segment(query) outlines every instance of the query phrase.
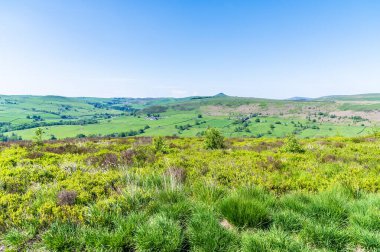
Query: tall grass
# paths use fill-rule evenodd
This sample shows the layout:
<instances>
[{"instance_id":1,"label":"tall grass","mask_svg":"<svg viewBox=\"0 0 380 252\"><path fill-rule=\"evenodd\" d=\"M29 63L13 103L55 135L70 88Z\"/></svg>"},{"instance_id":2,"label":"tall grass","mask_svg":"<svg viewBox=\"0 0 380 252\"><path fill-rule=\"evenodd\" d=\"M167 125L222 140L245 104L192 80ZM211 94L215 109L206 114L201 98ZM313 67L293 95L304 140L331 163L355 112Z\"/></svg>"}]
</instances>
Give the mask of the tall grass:
<instances>
[{"instance_id":1,"label":"tall grass","mask_svg":"<svg viewBox=\"0 0 380 252\"><path fill-rule=\"evenodd\" d=\"M161 214L157 214L159 215L152 216L148 221L138 228L136 234L135 238L136 246L136 251L156 251L169 252L180 251L182 243L183 237L181 229L178 223Z\"/></svg>"},{"instance_id":2,"label":"tall grass","mask_svg":"<svg viewBox=\"0 0 380 252\"><path fill-rule=\"evenodd\" d=\"M187 233L191 248L191 251L207 252L212 251L238 251L240 242L238 236L235 232L224 229L220 224L218 219L216 218L211 210L204 208L198 208L192 216L187 229Z\"/></svg>"},{"instance_id":3,"label":"tall grass","mask_svg":"<svg viewBox=\"0 0 380 252\"><path fill-rule=\"evenodd\" d=\"M344 146L333 141L317 140L308 140L303 153L281 152L281 142L265 143L266 148L259 152L250 148L263 140L242 139L229 141L227 150L204 150L201 139L176 139L168 141L168 152L156 151L153 159L146 159L144 164L132 163L125 166L116 166L111 168L89 165L86 161L88 157L108 152L116 154L134 147L131 140L125 145L119 142L80 143L89 150L80 153L70 146L71 151L44 152L42 156L31 159L29 153L35 150L17 146L0 148L0 249L3 245L7 251L208 251L380 251L380 197L378 193L370 193L377 190L378 160L374 155L378 149L373 142L345 140ZM320 163L321 158L332 150L339 163ZM281 170L271 164L262 166L262 161L272 162L272 156L281 161ZM60 143L45 146L59 149ZM361 155L355 155L353 149L361 149ZM141 147L146 145L152 143L140 143Z\"/></svg>"}]
</instances>

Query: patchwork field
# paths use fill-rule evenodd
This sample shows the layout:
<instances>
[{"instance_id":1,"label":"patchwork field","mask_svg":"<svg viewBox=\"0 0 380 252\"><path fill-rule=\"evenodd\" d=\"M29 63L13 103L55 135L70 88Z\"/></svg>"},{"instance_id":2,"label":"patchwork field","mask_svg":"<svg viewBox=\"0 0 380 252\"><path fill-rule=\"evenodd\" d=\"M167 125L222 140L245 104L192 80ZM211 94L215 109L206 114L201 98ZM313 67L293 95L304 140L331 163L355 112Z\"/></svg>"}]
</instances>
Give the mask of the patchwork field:
<instances>
[{"instance_id":1,"label":"patchwork field","mask_svg":"<svg viewBox=\"0 0 380 252\"><path fill-rule=\"evenodd\" d=\"M380 118L380 95L368 95L333 97L303 100L274 100L251 98L232 97L222 94L208 97L168 98L72 98L52 96L0 96L0 139L4 141L21 139L28 140L32 139L37 128L42 128L44 132L44 139L62 139L88 136L92 137L105 136L178 136L201 136L208 127L218 128L226 137L265 137L270 138L283 137L290 134L296 134L303 138L310 137L337 136L357 136L371 134L377 131Z\"/></svg>"}]
</instances>

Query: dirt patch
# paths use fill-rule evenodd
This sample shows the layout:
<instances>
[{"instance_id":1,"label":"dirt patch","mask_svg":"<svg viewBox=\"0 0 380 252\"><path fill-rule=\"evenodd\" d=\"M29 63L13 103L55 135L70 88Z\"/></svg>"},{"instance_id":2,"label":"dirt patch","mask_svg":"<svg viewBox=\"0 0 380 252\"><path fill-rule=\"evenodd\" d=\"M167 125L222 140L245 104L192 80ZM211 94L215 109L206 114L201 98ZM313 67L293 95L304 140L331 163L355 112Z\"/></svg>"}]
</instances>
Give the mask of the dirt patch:
<instances>
[{"instance_id":1,"label":"dirt patch","mask_svg":"<svg viewBox=\"0 0 380 252\"><path fill-rule=\"evenodd\" d=\"M290 103L284 104L269 103L264 106L260 104L255 104L243 105L233 108L225 106L219 105L214 105L201 107L202 113L213 116L224 116L234 114L246 114L259 113L263 115L269 116L300 117L304 117L308 115L313 113L317 113L322 111L327 112L332 109L325 106L318 106L311 104L294 104Z\"/></svg>"},{"instance_id":2,"label":"dirt patch","mask_svg":"<svg viewBox=\"0 0 380 252\"><path fill-rule=\"evenodd\" d=\"M202 113L212 116L226 116L231 114L232 113L245 113L243 114L258 113L259 111L259 107L256 103L251 105L247 105L241 106L234 108L218 105L213 105L202 107L201 108Z\"/></svg>"},{"instance_id":3,"label":"dirt patch","mask_svg":"<svg viewBox=\"0 0 380 252\"><path fill-rule=\"evenodd\" d=\"M230 230L234 228L233 225L228 222L228 220L224 219L220 222L220 225L224 228L228 230Z\"/></svg>"}]
</instances>

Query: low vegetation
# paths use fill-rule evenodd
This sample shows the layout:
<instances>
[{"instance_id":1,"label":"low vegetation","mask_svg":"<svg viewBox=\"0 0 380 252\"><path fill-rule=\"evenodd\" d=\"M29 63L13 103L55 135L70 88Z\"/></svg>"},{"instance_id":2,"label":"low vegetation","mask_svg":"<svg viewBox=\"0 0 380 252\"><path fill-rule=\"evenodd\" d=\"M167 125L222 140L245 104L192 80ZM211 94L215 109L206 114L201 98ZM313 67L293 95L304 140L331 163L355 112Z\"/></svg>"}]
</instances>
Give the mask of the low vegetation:
<instances>
[{"instance_id":1,"label":"low vegetation","mask_svg":"<svg viewBox=\"0 0 380 252\"><path fill-rule=\"evenodd\" d=\"M293 136L283 139L249 139L235 138L223 139L219 132L210 129L203 138L151 137L107 139L84 139L41 142L39 138L32 142L3 143L0 148L0 247L10 251L351 251L380 251L380 187L378 146L380 139L375 135L365 137L347 138L298 139Z\"/></svg>"}]
</instances>

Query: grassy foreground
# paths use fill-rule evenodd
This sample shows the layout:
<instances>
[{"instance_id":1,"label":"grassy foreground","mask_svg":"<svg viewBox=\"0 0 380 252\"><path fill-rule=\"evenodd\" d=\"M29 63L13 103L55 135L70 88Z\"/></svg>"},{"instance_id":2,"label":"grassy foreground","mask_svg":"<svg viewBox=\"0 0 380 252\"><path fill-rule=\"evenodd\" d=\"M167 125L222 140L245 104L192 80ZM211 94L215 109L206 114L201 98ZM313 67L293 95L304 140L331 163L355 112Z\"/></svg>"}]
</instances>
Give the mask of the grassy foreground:
<instances>
[{"instance_id":1,"label":"grassy foreground","mask_svg":"<svg viewBox=\"0 0 380 252\"><path fill-rule=\"evenodd\" d=\"M301 141L300 151L289 148L285 139L228 139L224 150L205 150L203 138L167 138L163 141L141 138L74 140L47 142L42 146L36 146L30 142L2 143L0 153L0 250L13 251L240 251L380 251L380 245L380 180L379 139L375 136L355 138L326 138Z\"/></svg>"}]
</instances>

